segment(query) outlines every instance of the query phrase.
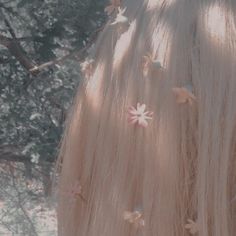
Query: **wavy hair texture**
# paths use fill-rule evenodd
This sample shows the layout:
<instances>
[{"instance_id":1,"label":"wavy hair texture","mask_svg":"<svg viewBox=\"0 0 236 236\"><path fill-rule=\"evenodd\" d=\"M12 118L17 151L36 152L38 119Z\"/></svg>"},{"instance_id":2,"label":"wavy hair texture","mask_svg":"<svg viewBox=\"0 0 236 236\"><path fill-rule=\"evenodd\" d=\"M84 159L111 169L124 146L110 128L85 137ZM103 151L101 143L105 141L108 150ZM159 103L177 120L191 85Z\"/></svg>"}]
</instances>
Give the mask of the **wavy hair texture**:
<instances>
[{"instance_id":1,"label":"wavy hair texture","mask_svg":"<svg viewBox=\"0 0 236 236\"><path fill-rule=\"evenodd\" d=\"M69 116L62 144L59 162L62 162L59 185L58 220L59 236L186 236L190 235L209 236L231 236L236 235L236 83L236 0L123 0L119 12L123 17L116 17L117 9L109 8L113 13L96 43L95 50L90 56L89 70L79 87L72 111ZM151 119L145 120L146 115ZM142 123L137 122L142 118Z\"/></svg>"}]
</instances>

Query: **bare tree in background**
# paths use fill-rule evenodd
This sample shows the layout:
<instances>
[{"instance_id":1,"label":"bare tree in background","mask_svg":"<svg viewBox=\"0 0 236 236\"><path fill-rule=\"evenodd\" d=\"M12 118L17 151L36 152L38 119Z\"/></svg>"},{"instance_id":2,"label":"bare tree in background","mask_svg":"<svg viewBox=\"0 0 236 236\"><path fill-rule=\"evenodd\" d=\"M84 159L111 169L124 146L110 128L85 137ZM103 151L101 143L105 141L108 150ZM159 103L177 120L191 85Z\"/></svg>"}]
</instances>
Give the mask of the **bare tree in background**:
<instances>
[{"instance_id":1,"label":"bare tree in background","mask_svg":"<svg viewBox=\"0 0 236 236\"><path fill-rule=\"evenodd\" d=\"M96 37L105 20L103 9L107 1L85 0L71 0L67 1L57 0L0 0L0 133L0 235L55 235L55 232L39 232L44 228L50 230L47 226L43 226L39 219L47 221L50 214L51 225L56 225L53 205L50 205L47 199L51 191L51 176L67 110L70 105L76 88L79 82L80 74L79 63L86 57L87 49Z\"/></svg>"}]
</instances>

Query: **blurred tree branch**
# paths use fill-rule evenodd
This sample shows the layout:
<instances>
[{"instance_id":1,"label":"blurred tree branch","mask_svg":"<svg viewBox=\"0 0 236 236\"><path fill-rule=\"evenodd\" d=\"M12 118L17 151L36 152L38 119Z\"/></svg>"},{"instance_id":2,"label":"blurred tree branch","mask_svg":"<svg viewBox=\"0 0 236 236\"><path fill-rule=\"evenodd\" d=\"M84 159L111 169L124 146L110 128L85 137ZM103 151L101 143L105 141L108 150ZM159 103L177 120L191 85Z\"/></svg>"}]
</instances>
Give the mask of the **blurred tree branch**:
<instances>
[{"instance_id":1,"label":"blurred tree branch","mask_svg":"<svg viewBox=\"0 0 236 236\"><path fill-rule=\"evenodd\" d=\"M11 34L12 38L10 38L0 34L0 44L1 44L9 50L10 54L14 56L20 63L21 65L33 74L34 75L35 75L39 72L35 71L33 71L31 72L31 69L35 67L35 63L29 58L20 44L21 43L17 40L16 35L10 23L7 19L8 18L4 18L4 21L7 27L10 34Z\"/></svg>"},{"instance_id":2,"label":"blurred tree branch","mask_svg":"<svg viewBox=\"0 0 236 236\"><path fill-rule=\"evenodd\" d=\"M58 58L55 59L47 62L40 65L36 65L35 67L30 70L30 72L38 72L42 70L57 64L59 64L68 59L75 58L78 60L83 60L86 56L87 51L92 45L96 40L99 33L101 31L104 29L104 24L103 26L97 29L91 36L89 41L86 45L86 46L81 49L77 50L72 50L74 51L62 57Z\"/></svg>"}]
</instances>

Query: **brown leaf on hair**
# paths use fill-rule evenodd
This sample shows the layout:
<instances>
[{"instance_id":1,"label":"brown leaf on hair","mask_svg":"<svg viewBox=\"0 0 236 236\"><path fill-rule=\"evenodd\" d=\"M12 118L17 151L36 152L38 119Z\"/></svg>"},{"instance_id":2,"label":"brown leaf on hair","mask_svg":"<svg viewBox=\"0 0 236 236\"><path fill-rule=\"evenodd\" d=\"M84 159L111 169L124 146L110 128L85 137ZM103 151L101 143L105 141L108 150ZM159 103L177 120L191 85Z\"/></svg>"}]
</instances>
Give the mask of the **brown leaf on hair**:
<instances>
[{"instance_id":1,"label":"brown leaf on hair","mask_svg":"<svg viewBox=\"0 0 236 236\"><path fill-rule=\"evenodd\" d=\"M194 221L190 219L186 220L189 222L185 225L185 229L189 230L190 234L194 234L193 235L197 233L198 233L199 229L197 222Z\"/></svg>"},{"instance_id":2,"label":"brown leaf on hair","mask_svg":"<svg viewBox=\"0 0 236 236\"><path fill-rule=\"evenodd\" d=\"M139 211L135 211L131 212L129 211L125 211L123 215L124 220L128 221L129 223L133 224L137 227L143 226L145 225L144 220L142 217L142 213Z\"/></svg>"},{"instance_id":3,"label":"brown leaf on hair","mask_svg":"<svg viewBox=\"0 0 236 236\"><path fill-rule=\"evenodd\" d=\"M119 8L121 4L121 0L111 0L111 4L106 7L105 7L104 11L109 15L110 15L116 10L118 10L118 6Z\"/></svg>"},{"instance_id":4,"label":"brown leaf on hair","mask_svg":"<svg viewBox=\"0 0 236 236\"><path fill-rule=\"evenodd\" d=\"M149 72L154 73L157 71L163 70L163 68L159 60L153 58L151 55L152 54L148 54L144 56L143 57L143 75L146 76L147 76L151 73Z\"/></svg>"},{"instance_id":5,"label":"brown leaf on hair","mask_svg":"<svg viewBox=\"0 0 236 236\"><path fill-rule=\"evenodd\" d=\"M76 180L73 184L72 183L67 191L63 191L62 194L66 197L67 197L73 202L80 198L82 201L86 202L86 199L83 197L82 192L82 187L79 180Z\"/></svg>"},{"instance_id":6,"label":"brown leaf on hair","mask_svg":"<svg viewBox=\"0 0 236 236\"><path fill-rule=\"evenodd\" d=\"M172 88L172 91L175 93L176 97L176 102L180 104L189 103L191 106L193 103L193 101L196 101L196 97L193 93L193 90L191 85L187 85L183 87L180 87Z\"/></svg>"}]
</instances>

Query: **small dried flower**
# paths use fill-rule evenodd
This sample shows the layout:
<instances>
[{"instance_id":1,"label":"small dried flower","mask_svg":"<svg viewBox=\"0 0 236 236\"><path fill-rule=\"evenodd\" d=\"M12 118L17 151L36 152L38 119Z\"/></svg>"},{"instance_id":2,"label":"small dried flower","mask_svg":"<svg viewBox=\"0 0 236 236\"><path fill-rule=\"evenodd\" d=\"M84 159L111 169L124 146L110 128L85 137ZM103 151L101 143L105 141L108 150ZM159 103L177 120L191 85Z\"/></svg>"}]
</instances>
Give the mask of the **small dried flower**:
<instances>
[{"instance_id":1,"label":"small dried flower","mask_svg":"<svg viewBox=\"0 0 236 236\"><path fill-rule=\"evenodd\" d=\"M109 15L111 15L115 10L119 10L117 9L119 8L121 4L121 0L111 0L110 2L111 4L104 9L105 12Z\"/></svg>"},{"instance_id":2,"label":"small dried flower","mask_svg":"<svg viewBox=\"0 0 236 236\"><path fill-rule=\"evenodd\" d=\"M193 104L193 101L196 101L196 97L193 93L193 90L191 85L185 85L187 86L177 88L177 87L172 89L172 90L175 94L176 95L177 103L181 104L188 103L191 105Z\"/></svg>"},{"instance_id":3,"label":"small dried flower","mask_svg":"<svg viewBox=\"0 0 236 236\"><path fill-rule=\"evenodd\" d=\"M197 222L194 221L190 219L186 220L189 222L185 225L185 229L189 230L189 232L193 235L197 233L198 233L199 230Z\"/></svg>"},{"instance_id":4,"label":"small dried flower","mask_svg":"<svg viewBox=\"0 0 236 236\"><path fill-rule=\"evenodd\" d=\"M147 127L148 125L148 124L147 120L152 120L153 112L147 111L145 111L146 107L146 105L144 104L137 103L137 107L131 106L128 110L128 116L129 114L128 121L132 124L137 124L143 127Z\"/></svg>"},{"instance_id":5,"label":"small dried flower","mask_svg":"<svg viewBox=\"0 0 236 236\"><path fill-rule=\"evenodd\" d=\"M159 71L163 69L163 68L160 62L152 57L149 53L148 55L144 56L143 57L143 72L144 76L148 76L151 73L159 72Z\"/></svg>"},{"instance_id":6,"label":"small dried flower","mask_svg":"<svg viewBox=\"0 0 236 236\"><path fill-rule=\"evenodd\" d=\"M127 8L121 9L119 6L117 15L113 23L111 23L111 25L122 24L129 24L128 18L127 17L123 15L125 13L126 9Z\"/></svg>"},{"instance_id":7,"label":"small dried flower","mask_svg":"<svg viewBox=\"0 0 236 236\"><path fill-rule=\"evenodd\" d=\"M82 63L80 64L82 73L83 73L86 79L90 78L92 76L93 70L93 66L94 60L92 59L88 59L86 60Z\"/></svg>"},{"instance_id":8,"label":"small dried flower","mask_svg":"<svg viewBox=\"0 0 236 236\"><path fill-rule=\"evenodd\" d=\"M81 186L79 181L76 181L72 187L70 191L71 194L75 197L77 197L81 195L82 191L82 186Z\"/></svg>"},{"instance_id":9,"label":"small dried flower","mask_svg":"<svg viewBox=\"0 0 236 236\"><path fill-rule=\"evenodd\" d=\"M141 212L136 210L136 211L131 212L129 211L125 211L123 215L124 220L128 221L130 223L135 225L135 227L140 227L145 225L144 218L143 220L142 214Z\"/></svg>"},{"instance_id":10,"label":"small dried flower","mask_svg":"<svg viewBox=\"0 0 236 236\"><path fill-rule=\"evenodd\" d=\"M73 201L77 200L79 198L86 202L86 201L82 194L82 187L79 181L78 180L73 184L71 185L68 191L64 192L63 191L63 195L67 196L68 197Z\"/></svg>"}]
</instances>

